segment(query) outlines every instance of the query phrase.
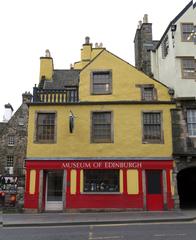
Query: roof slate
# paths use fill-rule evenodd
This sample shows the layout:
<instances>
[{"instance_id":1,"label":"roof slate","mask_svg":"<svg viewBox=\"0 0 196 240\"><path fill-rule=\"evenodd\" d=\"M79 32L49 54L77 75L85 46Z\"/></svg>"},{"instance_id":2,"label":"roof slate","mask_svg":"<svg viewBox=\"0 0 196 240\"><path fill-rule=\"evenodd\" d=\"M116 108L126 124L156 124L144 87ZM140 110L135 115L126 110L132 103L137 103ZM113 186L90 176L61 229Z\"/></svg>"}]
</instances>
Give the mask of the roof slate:
<instances>
[{"instance_id":1,"label":"roof slate","mask_svg":"<svg viewBox=\"0 0 196 240\"><path fill-rule=\"evenodd\" d=\"M79 78L80 70L75 70L72 69L68 70L54 70L53 74L53 78L50 82L50 80L44 80L43 87L45 89L63 89L68 86L78 86L79 84Z\"/></svg>"}]
</instances>

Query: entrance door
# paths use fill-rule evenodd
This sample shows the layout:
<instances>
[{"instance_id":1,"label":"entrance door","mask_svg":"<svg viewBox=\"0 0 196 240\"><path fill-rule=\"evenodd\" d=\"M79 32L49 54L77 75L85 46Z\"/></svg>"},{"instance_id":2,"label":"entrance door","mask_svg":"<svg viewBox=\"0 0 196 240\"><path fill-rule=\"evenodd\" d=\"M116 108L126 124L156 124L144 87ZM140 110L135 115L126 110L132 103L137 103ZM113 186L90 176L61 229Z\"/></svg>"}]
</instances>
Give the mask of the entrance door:
<instances>
[{"instance_id":1,"label":"entrance door","mask_svg":"<svg viewBox=\"0 0 196 240\"><path fill-rule=\"evenodd\" d=\"M58 211L63 210L63 201L62 197L63 189L63 171L49 171L48 173L47 171L46 184L46 201L45 210L51 210Z\"/></svg>"},{"instance_id":2,"label":"entrance door","mask_svg":"<svg viewBox=\"0 0 196 240\"><path fill-rule=\"evenodd\" d=\"M155 211L158 210L163 210L164 206L163 199L163 186L162 171L160 170L147 170L146 173L146 200L147 210Z\"/></svg>"}]
</instances>

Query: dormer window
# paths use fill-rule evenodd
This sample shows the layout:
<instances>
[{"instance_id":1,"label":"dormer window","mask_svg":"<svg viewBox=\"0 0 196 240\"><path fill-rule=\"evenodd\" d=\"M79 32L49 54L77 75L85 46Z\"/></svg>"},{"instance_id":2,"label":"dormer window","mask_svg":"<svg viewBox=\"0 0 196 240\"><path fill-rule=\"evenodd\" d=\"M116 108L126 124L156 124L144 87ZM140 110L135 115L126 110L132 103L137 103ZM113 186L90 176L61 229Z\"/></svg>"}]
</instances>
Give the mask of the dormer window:
<instances>
[{"instance_id":1,"label":"dormer window","mask_svg":"<svg viewBox=\"0 0 196 240\"><path fill-rule=\"evenodd\" d=\"M152 101L157 100L157 96L156 89L155 89L153 84L148 84L150 85L142 85L141 88L141 96L143 101Z\"/></svg>"},{"instance_id":2,"label":"dormer window","mask_svg":"<svg viewBox=\"0 0 196 240\"><path fill-rule=\"evenodd\" d=\"M91 77L91 94L100 94L102 95L107 94L111 94L112 90L112 75L111 71L93 71Z\"/></svg>"}]
</instances>

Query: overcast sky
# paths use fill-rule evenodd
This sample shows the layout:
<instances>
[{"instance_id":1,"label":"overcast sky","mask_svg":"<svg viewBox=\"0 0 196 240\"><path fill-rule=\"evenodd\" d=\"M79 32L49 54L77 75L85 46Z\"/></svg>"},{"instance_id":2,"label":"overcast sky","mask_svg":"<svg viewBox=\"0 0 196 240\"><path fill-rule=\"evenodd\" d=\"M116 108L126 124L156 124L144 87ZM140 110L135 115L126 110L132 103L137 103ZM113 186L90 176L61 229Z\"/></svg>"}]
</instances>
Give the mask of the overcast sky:
<instances>
[{"instance_id":1,"label":"overcast sky","mask_svg":"<svg viewBox=\"0 0 196 240\"><path fill-rule=\"evenodd\" d=\"M39 58L45 55L45 49L49 49L53 58L55 69L68 69L71 63L79 60L81 47L84 42L85 36L89 36L92 43L98 42L102 42L104 47L115 54L134 65L134 46L133 42L135 33L139 20L142 20L144 14L147 13L149 17L149 22L153 23L153 40L159 40L170 21L191 1L187 0L142 0L138 1L124 0L26 0L0 0L0 67L0 79L1 83L0 88L0 121L2 120L4 111L4 104L11 103L15 111L19 107L22 101L22 93L26 91L32 92L33 86L39 82Z\"/></svg>"}]
</instances>

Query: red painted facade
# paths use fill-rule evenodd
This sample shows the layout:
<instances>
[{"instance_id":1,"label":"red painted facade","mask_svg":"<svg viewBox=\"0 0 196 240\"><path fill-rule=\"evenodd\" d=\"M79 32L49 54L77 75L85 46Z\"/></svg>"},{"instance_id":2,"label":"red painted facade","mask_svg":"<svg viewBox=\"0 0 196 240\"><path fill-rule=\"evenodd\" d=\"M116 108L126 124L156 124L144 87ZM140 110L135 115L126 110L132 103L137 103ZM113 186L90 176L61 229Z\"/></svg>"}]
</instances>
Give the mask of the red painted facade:
<instances>
[{"instance_id":1,"label":"red painted facade","mask_svg":"<svg viewBox=\"0 0 196 240\"><path fill-rule=\"evenodd\" d=\"M174 202L172 198L171 187L170 172L173 168L173 160L163 160L165 161L157 160L132 160L128 161L120 160L119 161L115 160L87 160L85 161L81 160L77 161L71 160L26 160L26 180L25 203L25 208L32 209L45 210L46 175L47 170L66 170L66 174L65 196L64 210L69 209L93 209L97 208L136 209L158 210L171 209L174 207ZM80 193L80 170L85 169L121 169L123 172L123 189L122 193L98 193L94 192L89 194L89 193ZM163 181L161 178L161 194L155 195L151 194L149 195L144 188L146 188L145 171L148 170L160 170L165 172L165 187L163 187ZM139 174L139 194L128 194L127 189L127 169L137 169ZM72 169L76 169L76 194L70 194L70 182L71 181L70 172ZM30 179L30 170L36 170L35 193L31 194L29 193ZM43 183L40 185L40 171L43 170ZM41 191L43 196L39 196ZM39 206L41 200L41 209Z\"/></svg>"}]
</instances>

